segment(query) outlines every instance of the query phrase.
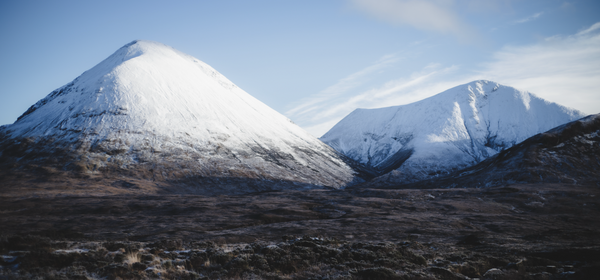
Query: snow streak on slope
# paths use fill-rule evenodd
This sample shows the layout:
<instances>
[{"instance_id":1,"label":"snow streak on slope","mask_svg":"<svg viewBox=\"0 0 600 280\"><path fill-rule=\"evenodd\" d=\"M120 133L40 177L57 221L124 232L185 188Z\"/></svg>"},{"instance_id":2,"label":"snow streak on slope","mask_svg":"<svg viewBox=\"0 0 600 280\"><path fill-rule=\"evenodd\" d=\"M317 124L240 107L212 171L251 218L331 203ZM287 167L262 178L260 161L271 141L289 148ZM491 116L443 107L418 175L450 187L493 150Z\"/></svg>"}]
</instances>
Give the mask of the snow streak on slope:
<instances>
[{"instance_id":1,"label":"snow streak on slope","mask_svg":"<svg viewBox=\"0 0 600 280\"><path fill-rule=\"evenodd\" d=\"M77 161L83 161L91 172L109 168L133 169L142 167L151 171L153 180L158 175L164 178L180 177L232 177L290 181L313 185L343 186L355 179L353 170L345 163L342 156L283 116L243 91L207 64L163 44L147 41L135 41L124 46L109 57L68 84L56 90L30 108L13 124L1 128L8 138L44 138L75 151ZM168 167L159 173L156 166Z\"/></svg>"},{"instance_id":2,"label":"snow streak on slope","mask_svg":"<svg viewBox=\"0 0 600 280\"><path fill-rule=\"evenodd\" d=\"M475 164L533 135L584 116L581 112L546 101L530 93L488 81L476 81L450 89L421 101L406 105L377 109L357 109L341 121L320 139L340 152L362 163L372 167L382 175L396 169L387 176L391 179L398 181L416 181L458 170Z\"/></svg>"}]
</instances>

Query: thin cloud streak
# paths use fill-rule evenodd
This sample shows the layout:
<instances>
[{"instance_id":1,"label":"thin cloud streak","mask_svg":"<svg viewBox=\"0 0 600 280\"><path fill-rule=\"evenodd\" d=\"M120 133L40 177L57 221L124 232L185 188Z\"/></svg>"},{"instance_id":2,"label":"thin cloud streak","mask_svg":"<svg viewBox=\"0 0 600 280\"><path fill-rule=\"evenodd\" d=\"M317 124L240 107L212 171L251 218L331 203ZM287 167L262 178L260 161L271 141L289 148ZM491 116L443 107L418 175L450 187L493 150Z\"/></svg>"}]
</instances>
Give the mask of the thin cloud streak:
<instances>
[{"instance_id":1,"label":"thin cloud streak","mask_svg":"<svg viewBox=\"0 0 600 280\"><path fill-rule=\"evenodd\" d=\"M513 24L520 24L528 22L536 19L540 17L545 12L539 12L532 15L522 19L514 21Z\"/></svg>"},{"instance_id":2,"label":"thin cloud streak","mask_svg":"<svg viewBox=\"0 0 600 280\"><path fill-rule=\"evenodd\" d=\"M577 33L576 35L579 36L585 36L596 31L600 29L600 22L597 22L590 27L584 30Z\"/></svg>"},{"instance_id":3,"label":"thin cloud streak","mask_svg":"<svg viewBox=\"0 0 600 280\"><path fill-rule=\"evenodd\" d=\"M412 74L406 78L401 78L389 81L380 86L348 95L341 96L335 95L329 95L326 99L322 96L316 96L312 99L307 100L295 108L303 108L303 110L293 110L294 114L289 114L292 110L288 111L287 116L294 120L315 136L321 136L344 117L357 108L377 108L405 104L425 98L437 92L430 92L419 91L418 95L413 94L418 87L427 87L426 83L436 77L445 75L458 69L458 67L454 66L443 68L437 64L430 64L421 71ZM410 101L408 102L401 102L398 100L401 95L404 100Z\"/></svg>"},{"instance_id":4,"label":"thin cloud streak","mask_svg":"<svg viewBox=\"0 0 600 280\"><path fill-rule=\"evenodd\" d=\"M312 96L308 99L305 99L303 103L287 111L285 115L300 115L309 113L317 108L314 105L324 102L341 95L369 81L369 76L373 73L381 70L399 61L399 57L394 54L387 54L371 65L342 79L335 84L325 89L318 94Z\"/></svg>"}]
</instances>

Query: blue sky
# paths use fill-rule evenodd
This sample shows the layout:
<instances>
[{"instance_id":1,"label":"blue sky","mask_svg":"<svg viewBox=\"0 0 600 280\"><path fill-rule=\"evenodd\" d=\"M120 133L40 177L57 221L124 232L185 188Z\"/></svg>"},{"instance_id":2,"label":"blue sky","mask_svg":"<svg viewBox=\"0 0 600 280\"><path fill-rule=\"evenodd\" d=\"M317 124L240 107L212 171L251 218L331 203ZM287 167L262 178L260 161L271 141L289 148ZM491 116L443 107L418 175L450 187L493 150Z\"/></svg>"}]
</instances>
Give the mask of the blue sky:
<instances>
[{"instance_id":1,"label":"blue sky","mask_svg":"<svg viewBox=\"0 0 600 280\"><path fill-rule=\"evenodd\" d=\"M446 89L478 79L487 79L532 92L544 98L589 113L600 113L600 1L526 0L362 0L242 1L225 0L220 1L0 1L0 124L12 123L30 106L55 89L69 82L107 57L123 45L135 39L153 40L169 45L208 63L247 92L286 116L316 136L320 136L355 108L377 108L411 103L436 94Z\"/></svg>"}]
</instances>

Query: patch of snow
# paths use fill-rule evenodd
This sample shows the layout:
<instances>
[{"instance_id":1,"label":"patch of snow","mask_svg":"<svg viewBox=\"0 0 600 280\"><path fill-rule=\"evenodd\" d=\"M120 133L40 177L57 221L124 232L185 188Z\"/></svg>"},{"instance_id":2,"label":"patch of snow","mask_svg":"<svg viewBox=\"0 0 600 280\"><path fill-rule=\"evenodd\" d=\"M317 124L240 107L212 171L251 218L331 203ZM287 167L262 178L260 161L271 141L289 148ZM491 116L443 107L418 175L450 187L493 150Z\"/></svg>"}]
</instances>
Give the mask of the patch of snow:
<instances>
[{"instance_id":1,"label":"patch of snow","mask_svg":"<svg viewBox=\"0 0 600 280\"><path fill-rule=\"evenodd\" d=\"M555 146L554 148L560 148L565 146L565 144L564 143L560 143L560 144Z\"/></svg>"},{"instance_id":2,"label":"patch of snow","mask_svg":"<svg viewBox=\"0 0 600 280\"><path fill-rule=\"evenodd\" d=\"M60 249L62 250L56 250L52 253L59 254L63 254L80 253L86 253L90 251L87 249L74 249L64 250Z\"/></svg>"},{"instance_id":3,"label":"patch of snow","mask_svg":"<svg viewBox=\"0 0 600 280\"><path fill-rule=\"evenodd\" d=\"M2 261L6 263L11 263L16 260L17 256L11 256L1 255L0 258L2 258Z\"/></svg>"}]
</instances>

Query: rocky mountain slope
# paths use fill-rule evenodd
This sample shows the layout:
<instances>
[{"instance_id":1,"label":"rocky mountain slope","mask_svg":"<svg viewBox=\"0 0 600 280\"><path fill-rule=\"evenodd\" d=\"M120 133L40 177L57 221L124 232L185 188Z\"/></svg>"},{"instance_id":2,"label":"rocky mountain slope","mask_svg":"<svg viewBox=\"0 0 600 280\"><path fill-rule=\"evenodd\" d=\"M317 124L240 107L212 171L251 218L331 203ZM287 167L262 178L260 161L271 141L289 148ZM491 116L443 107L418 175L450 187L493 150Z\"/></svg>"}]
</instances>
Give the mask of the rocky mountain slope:
<instances>
[{"instance_id":1,"label":"rocky mountain slope","mask_svg":"<svg viewBox=\"0 0 600 280\"><path fill-rule=\"evenodd\" d=\"M600 186L600 114L596 114L557 127L543 133L538 134L476 165L447 176L406 184L400 184L380 178L368 183L369 187L420 188L492 187L516 184L550 184L557 183L571 185L583 185Z\"/></svg>"},{"instance_id":2,"label":"rocky mountain slope","mask_svg":"<svg viewBox=\"0 0 600 280\"><path fill-rule=\"evenodd\" d=\"M320 139L338 151L359 162L373 168L388 181L401 182L413 182L439 176L443 176L478 163L536 134L585 116L582 112L549 102L530 93L489 81L476 81L461 85L421 101L406 105L377 109L357 109L337 124Z\"/></svg>"},{"instance_id":3,"label":"rocky mountain slope","mask_svg":"<svg viewBox=\"0 0 600 280\"><path fill-rule=\"evenodd\" d=\"M249 95L211 67L195 58L162 44L148 41L133 41L118 50L109 57L68 84L54 91L31 107L14 123L0 128L0 162L4 171L35 170L60 177L67 173L81 176L105 178L113 175L120 179L134 178L162 185L182 185L203 192L230 193L321 186L339 188L360 180L349 164L349 160L302 129L285 117Z\"/></svg>"}]
</instances>

